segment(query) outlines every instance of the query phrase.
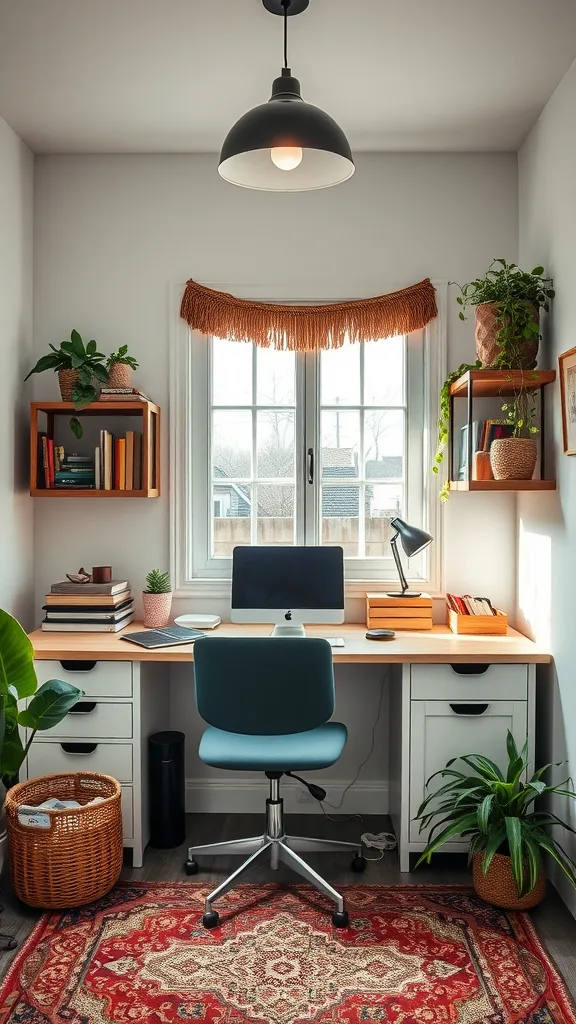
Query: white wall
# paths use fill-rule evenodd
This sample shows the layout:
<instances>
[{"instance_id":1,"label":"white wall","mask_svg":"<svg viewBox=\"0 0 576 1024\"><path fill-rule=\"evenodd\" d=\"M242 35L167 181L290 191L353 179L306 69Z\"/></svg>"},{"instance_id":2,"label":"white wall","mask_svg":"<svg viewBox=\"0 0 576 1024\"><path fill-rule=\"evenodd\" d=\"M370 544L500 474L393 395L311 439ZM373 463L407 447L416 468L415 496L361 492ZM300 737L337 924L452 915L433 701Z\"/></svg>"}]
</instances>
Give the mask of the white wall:
<instances>
[{"instance_id":1,"label":"white wall","mask_svg":"<svg viewBox=\"0 0 576 1024\"><path fill-rule=\"evenodd\" d=\"M28 494L28 413L29 387L22 381L32 364L32 225L33 203L33 155L1 117L0 119L0 466L0 519L2 554L0 565L0 606L18 617L26 628L31 628L34 620L33 607L33 503Z\"/></svg>"},{"instance_id":2,"label":"white wall","mask_svg":"<svg viewBox=\"0 0 576 1024\"><path fill-rule=\"evenodd\" d=\"M142 364L136 379L168 414L168 335L176 311L169 309L169 285L191 277L225 288L243 284L261 285L263 294L288 285L297 299L366 296L427 277L464 282L483 271L493 256L517 257L517 172L515 155L360 154L356 176L340 187L307 194L275 195L234 188L218 178L215 156L39 157L36 168L35 260L35 311L37 355L76 328L107 351L125 342ZM48 585L66 570L112 562L116 574L129 576L137 593L149 568L169 566L167 414L164 418L163 497L156 501L36 501L36 616ZM455 494L446 512L446 587L490 594L503 608L513 610L515 590L515 500L513 495ZM376 669L370 683L357 681L363 695L359 710L346 708L351 737L347 757L335 771L349 779L368 746L380 676ZM449 325L449 366L473 359L473 320L462 326L452 301ZM192 701L185 677L174 690L174 722ZM37 380L37 395L56 397L56 382L52 375ZM362 774L368 779L382 778L382 766L374 760ZM190 739L188 775L201 776ZM386 714L376 743L385 758ZM341 700L353 684L339 672ZM194 727L191 715L185 730L192 736Z\"/></svg>"},{"instance_id":3,"label":"white wall","mask_svg":"<svg viewBox=\"0 0 576 1024\"><path fill-rule=\"evenodd\" d=\"M519 502L519 621L538 638L551 643L555 666L542 680L540 691L543 728L540 739L541 752L548 762L568 756L572 772L576 771L576 688L575 683L576 637L574 626L576 619L576 458L563 455L559 388L557 383L549 421L550 453L558 484L557 492L544 495L521 495ZM575 346L576 300L576 192L576 136L574 130L574 113L576 109L576 62L556 90L519 154L520 263L527 267L542 263L555 280L556 293L541 364L557 369L557 355ZM576 901L575 892L556 879L575 915ZM555 773L558 780L569 774L569 767ZM566 814L563 800L557 813ZM572 853L576 857L576 844L572 843Z\"/></svg>"}]
</instances>

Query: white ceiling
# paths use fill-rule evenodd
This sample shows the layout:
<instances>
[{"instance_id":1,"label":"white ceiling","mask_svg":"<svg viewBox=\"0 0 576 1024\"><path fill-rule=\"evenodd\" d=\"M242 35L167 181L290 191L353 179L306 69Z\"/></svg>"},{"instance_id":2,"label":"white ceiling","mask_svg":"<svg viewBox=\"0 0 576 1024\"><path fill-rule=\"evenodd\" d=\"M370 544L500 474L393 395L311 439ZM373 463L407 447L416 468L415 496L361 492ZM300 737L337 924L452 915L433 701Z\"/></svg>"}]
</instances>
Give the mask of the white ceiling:
<instances>
[{"instance_id":1,"label":"white ceiling","mask_svg":"<svg viewBox=\"0 0 576 1024\"><path fill-rule=\"evenodd\" d=\"M265 12L260 0L0 0L0 113L36 152L217 152L230 125L248 108L266 100L281 63L281 20ZM576 0L310 0L309 10L290 21L290 55L294 74L301 80L304 99L323 107L339 121L356 150L515 150L576 55Z\"/></svg>"}]
</instances>

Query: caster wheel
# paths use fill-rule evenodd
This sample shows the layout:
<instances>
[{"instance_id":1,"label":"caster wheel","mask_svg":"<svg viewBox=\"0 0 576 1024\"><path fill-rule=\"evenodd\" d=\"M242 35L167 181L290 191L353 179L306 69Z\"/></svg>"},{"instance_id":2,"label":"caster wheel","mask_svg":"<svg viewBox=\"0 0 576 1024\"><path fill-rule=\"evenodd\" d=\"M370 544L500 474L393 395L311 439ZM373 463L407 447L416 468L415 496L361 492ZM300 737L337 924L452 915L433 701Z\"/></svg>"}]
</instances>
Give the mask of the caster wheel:
<instances>
[{"instance_id":1,"label":"caster wheel","mask_svg":"<svg viewBox=\"0 0 576 1024\"><path fill-rule=\"evenodd\" d=\"M203 914L202 920L203 926L207 929L211 929L219 926L219 914L214 911Z\"/></svg>"},{"instance_id":2,"label":"caster wheel","mask_svg":"<svg viewBox=\"0 0 576 1024\"><path fill-rule=\"evenodd\" d=\"M362 873L366 870L367 862L363 856L359 854L355 856L351 863L351 870L356 873Z\"/></svg>"},{"instance_id":3,"label":"caster wheel","mask_svg":"<svg viewBox=\"0 0 576 1024\"><path fill-rule=\"evenodd\" d=\"M332 916L332 920L333 924L336 928L344 928L348 926L349 922L349 916L347 910L342 912L334 912Z\"/></svg>"},{"instance_id":4,"label":"caster wheel","mask_svg":"<svg viewBox=\"0 0 576 1024\"><path fill-rule=\"evenodd\" d=\"M185 862L184 866L184 870L187 876L191 876L197 874L199 870L199 865L194 859L190 859Z\"/></svg>"}]
</instances>

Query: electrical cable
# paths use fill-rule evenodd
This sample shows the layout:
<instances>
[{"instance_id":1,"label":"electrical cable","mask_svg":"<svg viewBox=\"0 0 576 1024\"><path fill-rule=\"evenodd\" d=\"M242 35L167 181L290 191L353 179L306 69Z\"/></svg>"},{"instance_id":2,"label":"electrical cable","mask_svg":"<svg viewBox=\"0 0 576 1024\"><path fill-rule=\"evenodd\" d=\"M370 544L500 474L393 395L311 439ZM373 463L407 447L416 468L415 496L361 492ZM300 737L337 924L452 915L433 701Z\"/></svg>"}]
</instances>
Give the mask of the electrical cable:
<instances>
[{"instance_id":1,"label":"electrical cable","mask_svg":"<svg viewBox=\"0 0 576 1024\"><path fill-rule=\"evenodd\" d=\"M288 70L288 9L292 0L282 0L282 6L284 10L284 68Z\"/></svg>"}]
</instances>

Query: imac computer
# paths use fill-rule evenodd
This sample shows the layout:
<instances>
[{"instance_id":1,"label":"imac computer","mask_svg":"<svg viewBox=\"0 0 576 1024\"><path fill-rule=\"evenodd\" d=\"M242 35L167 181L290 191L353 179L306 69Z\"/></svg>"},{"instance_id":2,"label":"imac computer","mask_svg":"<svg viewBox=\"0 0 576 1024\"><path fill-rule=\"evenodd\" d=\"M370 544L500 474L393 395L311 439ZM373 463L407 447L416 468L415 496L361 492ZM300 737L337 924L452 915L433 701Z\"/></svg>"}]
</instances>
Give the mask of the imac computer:
<instances>
[{"instance_id":1,"label":"imac computer","mask_svg":"<svg viewBox=\"0 0 576 1024\"><path fill-rule=\"evenodd\" d=\"M236 546L233 551L231 621L238 623L274 623L273 636L305 637L304 623L323 623L336 624L344 622L344 585L343 552L342 547L298 546Z\"/></svg>"}]
</instances>

